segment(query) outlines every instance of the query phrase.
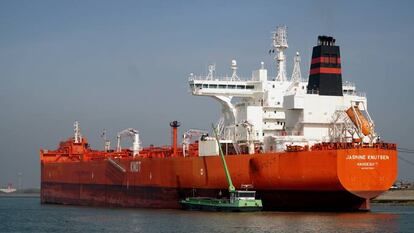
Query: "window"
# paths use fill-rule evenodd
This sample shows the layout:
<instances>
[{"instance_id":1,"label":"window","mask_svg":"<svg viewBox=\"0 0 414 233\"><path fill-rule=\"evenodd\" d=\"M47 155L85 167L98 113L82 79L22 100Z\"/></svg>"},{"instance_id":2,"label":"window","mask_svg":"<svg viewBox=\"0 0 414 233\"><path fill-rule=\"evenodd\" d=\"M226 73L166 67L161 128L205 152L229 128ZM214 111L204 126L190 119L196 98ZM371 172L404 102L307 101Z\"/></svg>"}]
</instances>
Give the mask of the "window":
<instances>
[{"instance_id":1,"label":"window","mask_svg":"<svg viewBox=\"0 0 414 233\"><path fill-rule=\"evenodd\" d=\"M195 84L196 88L201 88L202 84Z\"/></svg>"},{"instance_id":2,"label":"window","mask_svg":"<svg viewBox=\"0 0 414 233\"><path fill-rule=\"evenodd\" d=\"M215 84L210 84L209 87L212 88L217 88L217 85Z\"/></svg>"},{"instance_id":3,"label":"window","mask_svg":"<svg viewBox=\"0 0 414 233\"><path fill-rule=\"evenodd\" d=\"M235 89L236 86L234 85L228 85L228 88L231 89Z\"/></svg>"},{"instance_id":4,"label":"window","mask_svg":"<svg viewBox=\"0 0 414 233\"><path fill-rule=\"evenodd\" d=\"M239 89L245 89L245 86L243 85L237 85L236 88Z\"/></svg>"},{"instance_id":5,"label":"window","mask_svg":"<svg viewBox=\"0 0 414 233\"><path fill-rule=\"evenodd\" d=\"M208 84L203 84L202 88L203 87L204 88L208 88Z\"/></svg>"},{"instance_id":6,"label":"window","mask_svg":"<svg viewBox=\"0 0 414 233\"><path fill-rule=\"evenodd\" d=\"M238 191L237 196L241 198L255 198L255 191L246 191L242 192Z\"/></svg>"},{"instance_id":7,"label":"window","mask_svg":"<svg viewBox=\"0 0 414 233\"><path fill-rule=\"evenodd\" d=\"M226 85L219 85L220 90L221 89L225 89L226 87Z\"/></svg>"},{"instance_id":8,"label":"window","mask_svg":"<svg viewBox=\"0 0 414 233\"><path fill-rule=\"evenodd\" d=\"M248 85L247 84L246 89L254 89L254 86L252 85Z\"/></svg>"}]
</instances>

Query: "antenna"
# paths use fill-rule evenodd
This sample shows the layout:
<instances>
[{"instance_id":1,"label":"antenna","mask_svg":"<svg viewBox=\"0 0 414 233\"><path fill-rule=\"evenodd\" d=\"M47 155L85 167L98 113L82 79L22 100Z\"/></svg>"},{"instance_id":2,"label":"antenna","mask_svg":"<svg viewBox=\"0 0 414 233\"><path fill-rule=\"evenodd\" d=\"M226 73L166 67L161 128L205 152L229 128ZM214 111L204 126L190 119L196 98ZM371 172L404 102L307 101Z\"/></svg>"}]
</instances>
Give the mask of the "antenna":
<instances>
[{"instance_id":1,"label":"antenna","mask_svg":"<svg viewBox=\"0 0 414 233\"><path fill-rule=\"evenodd\" d=\"M215 64L211 64L209 65L208 66L208 74L206 78L208 80L214 80L215 72L216 68Z\"/></svg>"},{"instance_id":2,"label":"antenna","mask_svg":"<svg viewBox=\"0 0 414 233\"><path fill-rule=\"evenodd\" d=\"M292 82L297 83L301 81L302 81L300 66L301 58L299 52L296 52L296 56L294 58L294 65L292 74L291 79Z\"/></svg>"},{"instance_id":3,"label":"antenna","mask_svg":"<svg viewBox=\"0 0 414 233\"><path fill-rule=\"evenodd\" d=\"M240 80L238 76L237 75L237 68L238 70L237 63L237 62L234 58L231 62L231 64L232 76L230 81L235 81Z\"/></svg>"},{"instance_id":4,"label":"antenna","mask_svg":"<svg viewBox=\"0 0 414 233\"><path fill-rule=\"evenodd\" d=\"M103 131L101 135L101 139L102 137L104 141L104 151L106 152L110 150L110 140L107 139L107 133L106 129L103 129Z\"/></svg>"},{"instance_id":5,"label":"antenna","mask_svg":"<svg viewBox=\"0 0 414 233\"><path fill-rule=\"evenodd\" d=\"M80 126L78 121L75 121L74 124L74 142L76 143L80 143L82 141L82 137L80 131Z\"/></svg>"},{"instance_id":6,"label":"antenna","mask_svg":"<svg viewBox=\"0 0 414 233\"><path fill-rule=\"evenodd\" d=\"M272 47L275 48L269 51L274 53L275 49L276 50L276 54L274 58L276 62L277 69L277 73L276 80L281 82L287 80L286 75L286 66L285 51L288 47L287 38L287 27L285 26L278 26L275 32L273 32L272 43Z\"/></svg>"}]
</instances>

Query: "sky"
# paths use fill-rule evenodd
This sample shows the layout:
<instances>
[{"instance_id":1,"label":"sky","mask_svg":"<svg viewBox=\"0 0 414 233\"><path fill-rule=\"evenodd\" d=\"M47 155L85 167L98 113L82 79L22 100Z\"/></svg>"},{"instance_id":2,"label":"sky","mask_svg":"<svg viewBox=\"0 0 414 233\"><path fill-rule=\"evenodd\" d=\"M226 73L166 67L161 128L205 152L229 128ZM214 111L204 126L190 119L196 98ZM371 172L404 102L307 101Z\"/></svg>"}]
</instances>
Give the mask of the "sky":
<instances>
[{"instance_id":1,"label":"sky","mask_svg":"<svg viewBox=\"0 0 414 233\"><path fill-rule=\"evenodd\" d=\"M206 74L208 64L215 63L219 74L230 74L230 60L236 59L239 67L238 74L243 77L250 77L251 71L257 69L263 60L271 76L275 76L275 67L269 54L271 32L279 25L288 25L287 70L291 73L294 53L299 50L302 58L302 76L308 78L311 50L316 43L317 35L333 35L341 47L341 55L343 80L354 82L359 90L367 94L369 111L383 140L398 143L399 147L414 149L413 135L414 129L413 87L414 21L414 1L408 1L156 1L111 1L107 0L27 1L0 1L0 186L18 183L18 173L22 173L22 187L40 187L39 149L56 149L60 141L72 136L74 120L80 121L82 132L94 148L103 149L103 143L100 135L105 127L114 146L117 131L130 127L138 129L143 145L165 145L170 143L169 121L176 120L182 122L181 131L192 128L209 129L209 125L220 118L220 104L211 98L191 96L187 82L190 73ZM399 159L399 178L414 181L414 168L409 164ZM414 154L399 154L414 162Z\"/></svg>"}]
</instances>

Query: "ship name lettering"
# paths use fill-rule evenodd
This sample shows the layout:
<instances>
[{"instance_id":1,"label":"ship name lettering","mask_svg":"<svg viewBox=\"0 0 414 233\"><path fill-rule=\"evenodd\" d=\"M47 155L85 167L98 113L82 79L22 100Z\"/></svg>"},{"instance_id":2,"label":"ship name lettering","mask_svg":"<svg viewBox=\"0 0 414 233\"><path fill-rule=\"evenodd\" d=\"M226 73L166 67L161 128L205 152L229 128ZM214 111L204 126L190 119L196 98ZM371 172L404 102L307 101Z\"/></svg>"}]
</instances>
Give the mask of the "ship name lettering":
<instances>
[{"instance_id":1,"label":"ship name lettering","mask_svg":"<svg viewBox=\"0 0 414 233\"><path fill-rule=\"evenodd\" d=\"M387 155L347 155L346 158L346 160L389 160L389 156Z\"/></svg>"},{"instance_id":2,"label":"ship name lettering","mask_svg":"<svg viewBox=\"0 0 414 233\"><path fill-rule=\"evenodd\" d=\"M389 160L389 156L387 155L368 155L368 159L371 160Z\"/></svg>"},{"instance_id":3,"label":"ship name lettering","mask_svg":"<svg viewBox=\"0 0 414 233\"><path fill-rule=\"evenodd\" d=\"M366 158L366 156L364 155L348 155L346 158L346 160L365 160Z\"/></svg>"}]
</instances>

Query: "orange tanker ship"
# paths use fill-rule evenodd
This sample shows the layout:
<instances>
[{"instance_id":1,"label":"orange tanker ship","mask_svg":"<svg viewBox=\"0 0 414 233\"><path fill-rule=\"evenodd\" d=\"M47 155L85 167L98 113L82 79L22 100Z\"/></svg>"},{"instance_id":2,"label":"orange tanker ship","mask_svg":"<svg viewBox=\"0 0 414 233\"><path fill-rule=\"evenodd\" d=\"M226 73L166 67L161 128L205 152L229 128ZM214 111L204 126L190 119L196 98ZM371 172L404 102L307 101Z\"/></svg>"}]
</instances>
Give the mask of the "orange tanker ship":
<instances>
[{"instance_id":1,"label":"orange tanker ship","mask_svg":"<svg viewBox=\"0 0 414 233\"><path fill-rule=\"evenodd\" d=\"M223 113L229 109L233 115L226 114L221 123L221 144L235 188L248 187L253 188L262 200L264 209L273 210L370 210L369 200L386 191L395 181L397 174L397 155L396 144L381 142L375 133L372 121L366 109L366 99L341 82L339 50L331 37L319 37L318 44L314 49L309 81L293 80L283 80L283 64L279 64L279 75L272 81L267 81L267 71L262 67L250 80L228 79L197 79L193 74L189 82L194 95L213 95L223 102ZM60 143L57 150L41 150L41 203L106 206L162 208L180 208L179 200L191 196L216 197L227 197L228 185L218 151L217 141L202 131L185 132L182 147L178 147L178 122L172 122L173 141L171 146L141 148L138 131L131 128L118 133L118 144L116 150L111 150L108 143L103 151L91 149L86 138L81 136L78 122L75 126L75 136ZM274 39L274 47L280 51L283 46L284 31L278 29ZM120 139L125 136L133 138L132 149L120 149ZM242 97L245 104L233 104L225 99L227 95ZM281 95L267 86L285 89ZM189 135L198 136L197 140L189 141ZM235 74L235 60L231 67ZM284 61L278 57L278 62Z\"/></svg>"}]
</instances>

